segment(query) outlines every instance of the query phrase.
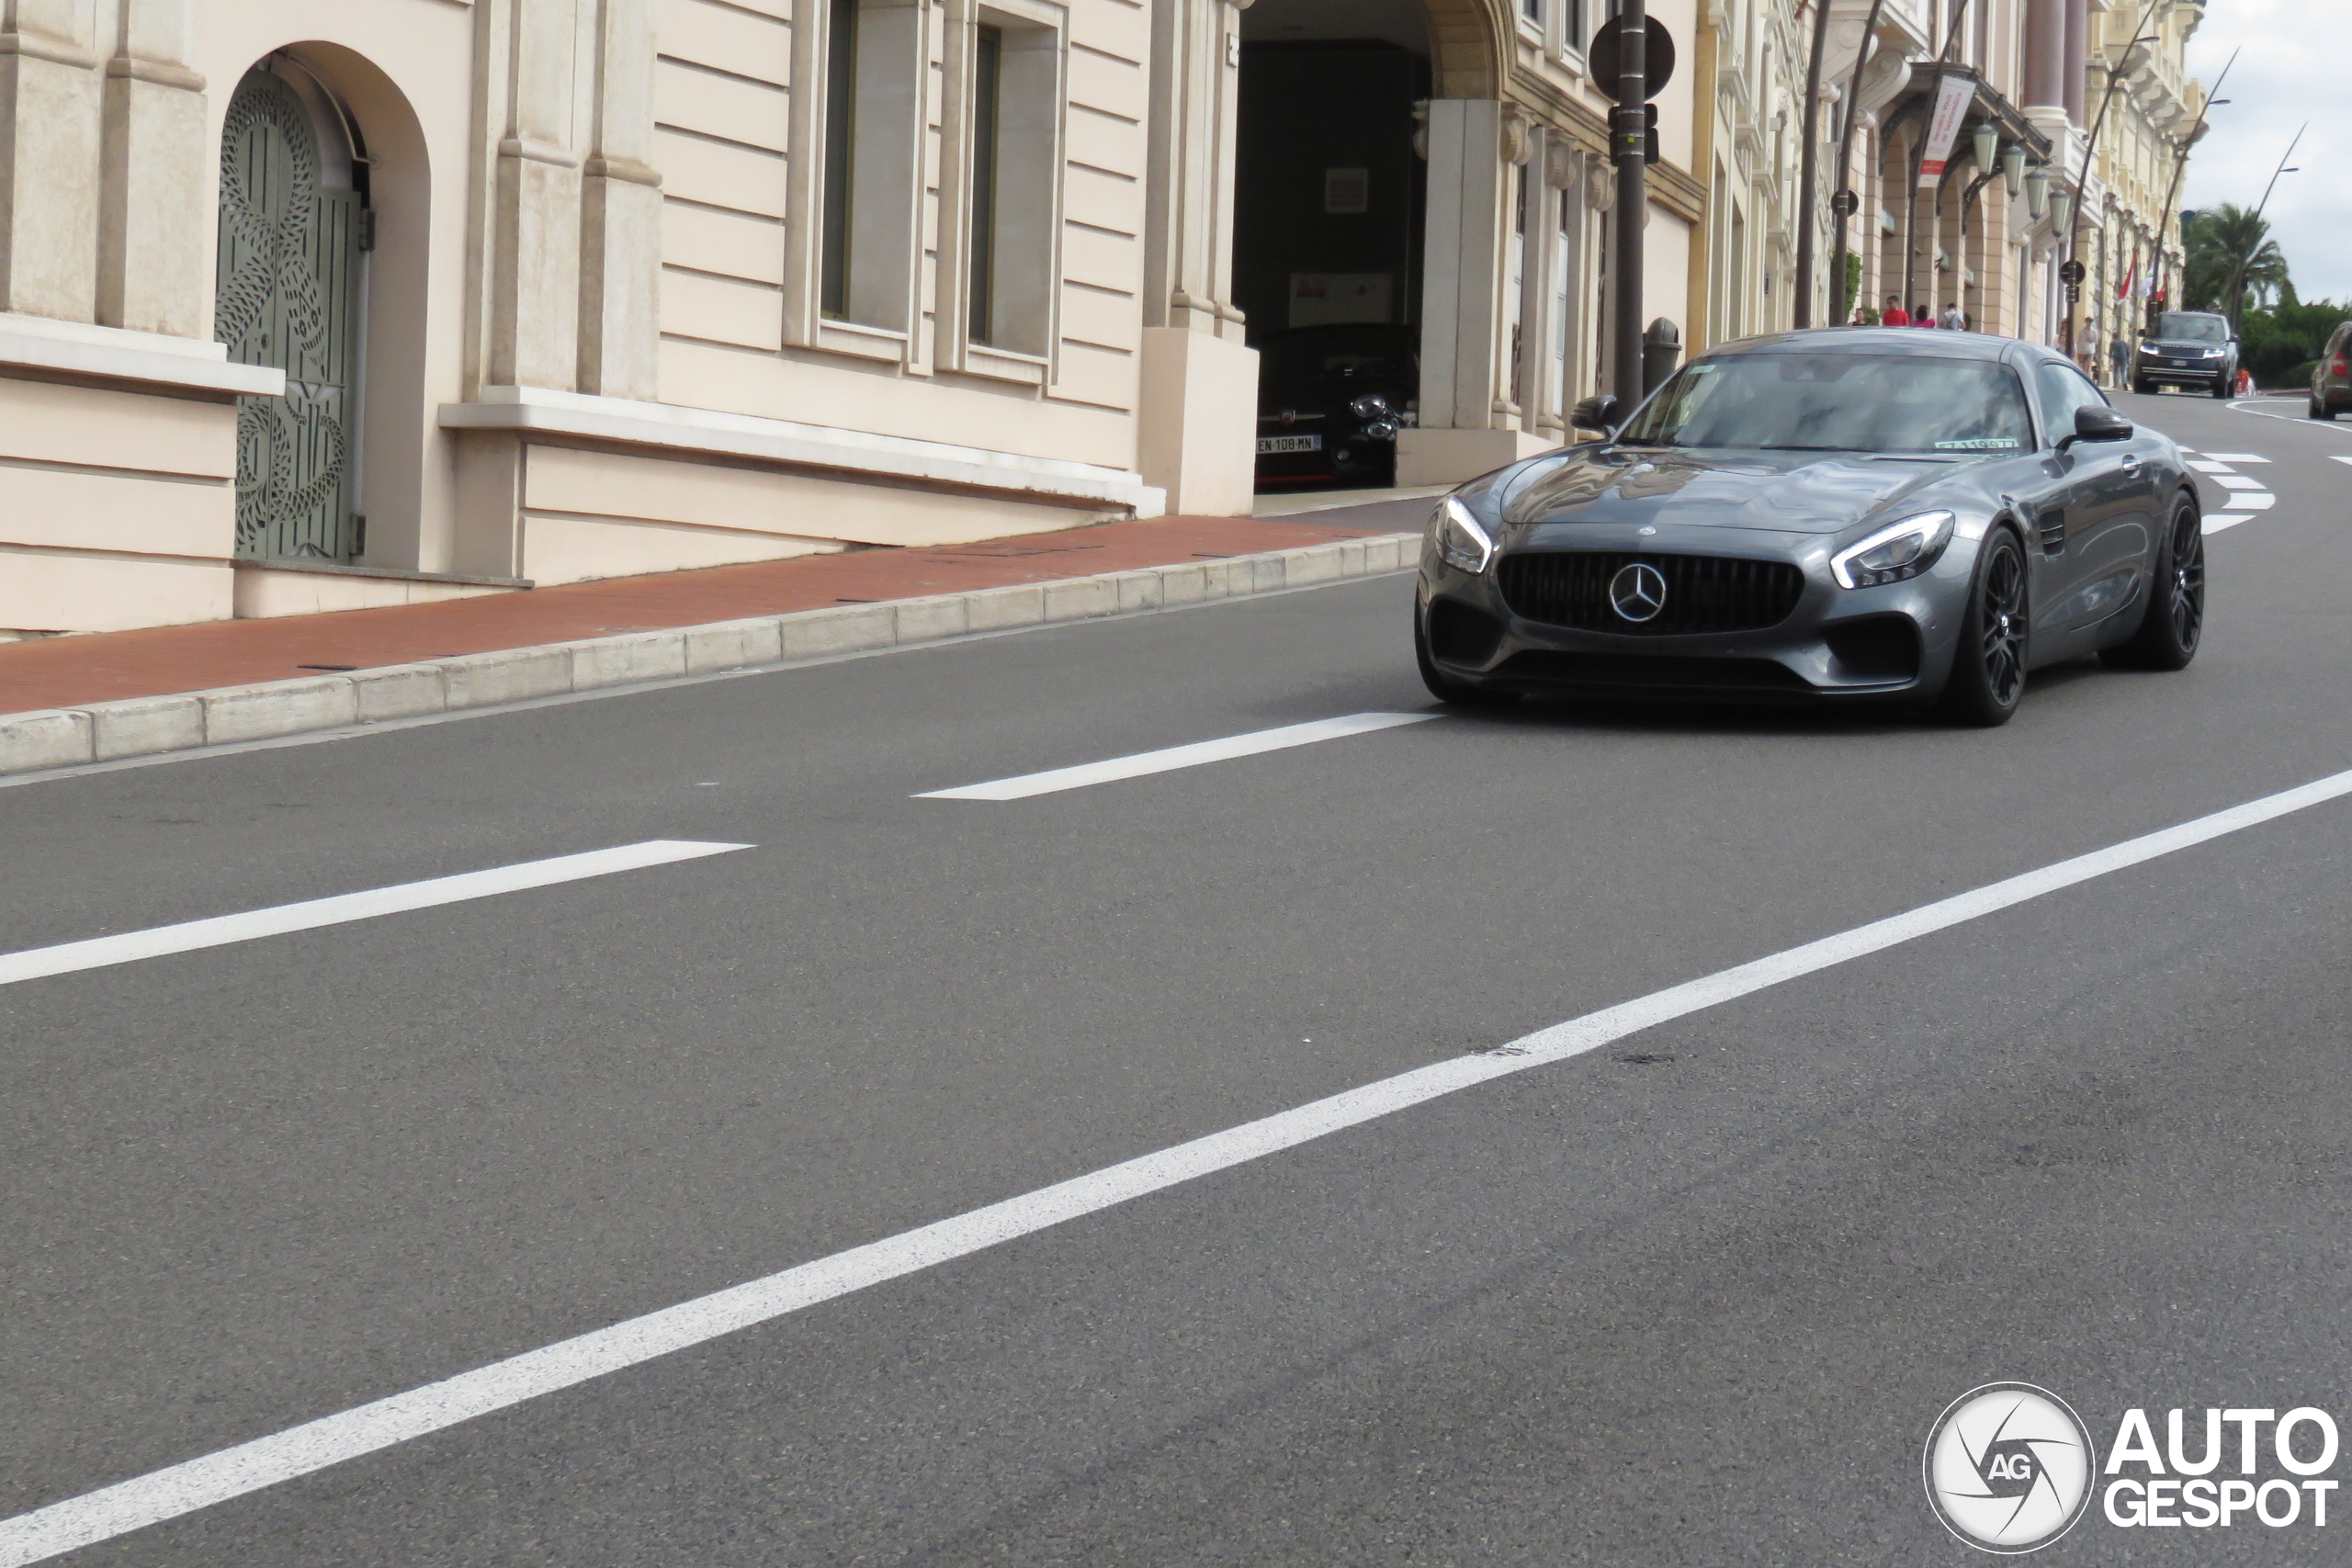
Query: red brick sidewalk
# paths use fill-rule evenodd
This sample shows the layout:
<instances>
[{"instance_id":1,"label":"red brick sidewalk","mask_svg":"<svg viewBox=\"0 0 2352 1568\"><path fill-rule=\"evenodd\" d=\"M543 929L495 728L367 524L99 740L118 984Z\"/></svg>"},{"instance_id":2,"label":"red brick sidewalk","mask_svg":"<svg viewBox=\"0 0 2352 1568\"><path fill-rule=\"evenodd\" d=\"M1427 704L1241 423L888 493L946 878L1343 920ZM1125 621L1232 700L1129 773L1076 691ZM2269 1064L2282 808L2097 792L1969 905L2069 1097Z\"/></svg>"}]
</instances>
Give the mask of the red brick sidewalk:
<instances>
[{"instance_id":1,"label":"red brick sidewalk","mask_svg":"<svg viewBox=\"0 0 2352 1568\"><path fill-rule=\"evenodd\" d=\"M363 669L635 631L656 630L855 603L910 598L1284 549L1411 528L1427 511L1421 501L1310 514L1329 521L1182 517L1113 524L970 545L913 549L888 548L601 581L435 604L70 637L0 646L0 713L14 713L299 677L321 669Z\"/></svg>"}]
</instances>

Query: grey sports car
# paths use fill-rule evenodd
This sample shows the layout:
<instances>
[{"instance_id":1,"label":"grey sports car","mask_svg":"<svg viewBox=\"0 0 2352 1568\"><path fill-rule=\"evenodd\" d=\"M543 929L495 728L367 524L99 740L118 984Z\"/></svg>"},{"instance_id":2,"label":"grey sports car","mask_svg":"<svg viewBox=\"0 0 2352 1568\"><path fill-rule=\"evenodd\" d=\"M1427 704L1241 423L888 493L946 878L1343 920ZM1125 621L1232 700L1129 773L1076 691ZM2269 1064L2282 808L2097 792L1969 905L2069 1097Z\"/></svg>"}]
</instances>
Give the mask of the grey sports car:
<instances>
[{"instance_id":1,"label":"grey sports car","mask_svg":"<svg viewBox=\"0 0 2352 1568\"><path fill-rule=\"evenodd\" d=\"M2019 703L2030 669L2095 654L2111 663L2177 671L2195 656L2205 613L2205 558L2197 491L2172 440L2132 424L2065 357L2030 343L1960 333L1836 328L1746 340L1710 351L1678 371L1619 429L1612 397L1579 405L1578 423L1610 436L1522 461L1461 486L1437 506L1420 560L1415 632L1420 671L1431 693L1453 705L1490 705L1533 694L1930 705L1980 726L2005 723Z\"/></svg>"}]
</instances>

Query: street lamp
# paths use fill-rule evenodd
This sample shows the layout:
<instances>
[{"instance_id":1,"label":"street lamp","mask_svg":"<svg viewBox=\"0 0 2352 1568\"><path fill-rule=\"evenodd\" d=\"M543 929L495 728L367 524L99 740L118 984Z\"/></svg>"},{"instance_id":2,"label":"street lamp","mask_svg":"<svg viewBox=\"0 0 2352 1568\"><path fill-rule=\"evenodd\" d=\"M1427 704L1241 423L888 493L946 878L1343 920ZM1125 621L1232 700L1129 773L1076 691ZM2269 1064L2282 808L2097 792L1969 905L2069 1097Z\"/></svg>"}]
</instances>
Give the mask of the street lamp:
<instances>
[{"instance_id":1,"label":"street lamp","mask_svg":"<svg viewBox=\"0 0 2352 1568\"><path fill-rule=\"evenodd\" d=\"M2072 205L2072 196L2063 189L2049 192L2047 199L2054 231L2066 231L2068 215Z\"/></svg>"},{"instance_id":2,"label":"street lamp","mask_svg":"<svg viewBox=\"0 0 2352 1568\"><path fill-rule=\"evenodd\" d=\"M2027 152L2023 144L2012 142L2001 154L2000 162L2009 196L2014 200L2020 191L2027 162Z\"/></svg>"},{"instance_id":3,"label":"street lamp","mask_svg":"<svg viewBox=\"0 0 2352 1568\"><path fill-rule=\"evenodd\" d=\"M1998 128L1988 119L1975 130L1973 140L1976 164L1980 174L1988 173L1993 169L1999 146Z\"/></svg>"},{"instance_id":4,"label":"street lamp","mask_svg":"<svg viewBox=\"0 0 2352 1568\"><path fill-rule=\"evenodd\" d=\"M2046 168L2037 166L2027 175L2024 182L2030 215L2038 221L2048 211L2050 197L2050 177Z\"/></svg>"}]
</instances>

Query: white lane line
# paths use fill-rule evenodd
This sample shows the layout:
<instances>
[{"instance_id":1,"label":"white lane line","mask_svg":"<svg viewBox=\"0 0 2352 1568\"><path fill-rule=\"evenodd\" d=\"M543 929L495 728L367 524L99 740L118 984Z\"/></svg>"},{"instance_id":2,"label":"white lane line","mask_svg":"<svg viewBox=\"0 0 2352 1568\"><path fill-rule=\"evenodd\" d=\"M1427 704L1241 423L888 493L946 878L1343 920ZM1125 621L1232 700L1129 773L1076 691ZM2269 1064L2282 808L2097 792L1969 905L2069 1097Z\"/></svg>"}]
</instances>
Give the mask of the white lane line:
<instances>
[{"instance_id":1,"label":"white lane line","mask_svg":"<svg viewBox=\"0 0 2352 1568\"><path fill-rule=\"evenodd\" d=\"M1222 1171L1495 1079L1573 1057L1650 1028L2351 794L2348 771L1987 886L1551 1026L1486 1054L1452 1058L770 1275L0 1521L0 1568L19 1568L414 1438L1213 1173Z\"/></svg>"},{"instance_id":2,"label":"white lane line","mask_svg":"<svg viewBox=\"0 0 2352 1568\"><path fill-rule=\"evenodd\" d=\"M2206 515L2201 522L2201 534L2209 536L2252 519L2252 513L2222 513Z\"/></svg>"},{"instance_id":3,"label":"white lane line","mask_svg":"<svg viewBox=\"0 0 2352 1568\"><path fill-rule=\"evenodd\" d=\"M747 844L661 840L531 862L8 953L0 955L0 985L120 964L703 857L753 847Z\"/></svg>"},{"instance_id":4,"label":"white lane line","mask_svg":"<svg viewBox=\"0 0 2352 1568\"><path fill-rule=\"evenodd\" d=\"M2226 472L2210 475L2211 482L2222 488L2233 491L2252 491L2267 489L2265 483L2256 478Z\"/></svg>"},{"instance_id":5,"label":"white lane line","mask_svg":"<svg viewBox=\"0 0 2352 1568\"><path fill-rule=\"evenodd\" d=\"M2219 461L2201 459L2190 459L2185 465L2192 470L2210 475L2228 474L2233 471L2228 465Z\"/></svg>"},{"instance_id":6,"label":"white lane line","mask_svg":"<svg viewBox=\"0 0 2352 1568\"><path fill-rule=\"evenodd\" d=\"M1270 729L1001 780L921 794L913 798L1008 801L1171 771L1430 720L1442 716L1433 714L1365 713Z\"/></svg>"},{"instance_id":7,"label":"white lane line","mask_svg":"<svg viewBox=\"0 0 2352 1568\"><path fill-rule=\"evenodd\" d=\"M2330 454L2331 458L2340 463L2352 464L2352 455Z\"/></svg>"},{"instance_id":8,"label":"white lane line","mask_svg":"<svg viewBox=\"0 0 2352 1568\"><path fill-rule=\"evenodd\" d=\"M2231 493L2226 503L2231 508L2259 512L2268 510L2275 506L2277 500L2276 494L2267 491L2242 491Z\"/></svg>"},{"instance_id":9,"label":"white lane line","mask_svg":"<svg viewBox=\"0 0 2352 1568\"><path fill-rule=\"evenodd\" d=\"M2206 458L2218 462L2246 464L2267 464L2273 461L2270 457L2257 454L2248 453L2222 453L2210 452L2202 454Z\"/></svg>"}]
</instances>

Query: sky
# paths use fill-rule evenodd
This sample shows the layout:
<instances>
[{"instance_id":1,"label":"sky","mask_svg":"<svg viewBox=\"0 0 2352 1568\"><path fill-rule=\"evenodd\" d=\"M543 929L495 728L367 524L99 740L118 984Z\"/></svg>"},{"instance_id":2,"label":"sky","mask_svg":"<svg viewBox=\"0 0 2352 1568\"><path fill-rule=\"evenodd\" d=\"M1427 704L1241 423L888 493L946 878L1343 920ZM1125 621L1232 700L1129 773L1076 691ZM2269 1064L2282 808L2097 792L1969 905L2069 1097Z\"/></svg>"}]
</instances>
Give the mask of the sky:
<instances>
[{"instance_id":1,"label":"sky","mask_svg":"<svg viewBox=\"0 0 2352 1568\"><path fill-rule=\"evenodd\" d=\"M2234 49L2244 51L2217 96L2232 101L2211 111L2211 129L2191 155L2179 206L2192 210L2228 200L2248 208L2256 203L2300 126L2311 122L2289 165L2302 172L2282 175L2265 214L2284 254L2300 298L2352 301L2352 0L2209 0L2207 18L2188 46L2188 70L2210 88Z\"/></svg>"}]
</instances>

